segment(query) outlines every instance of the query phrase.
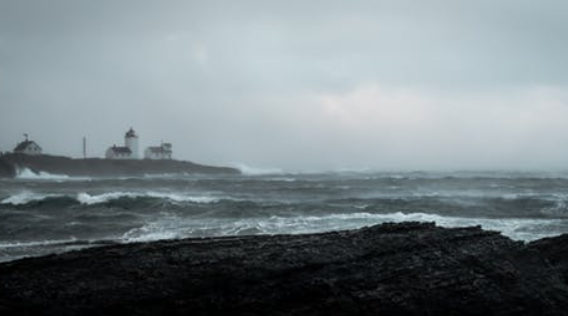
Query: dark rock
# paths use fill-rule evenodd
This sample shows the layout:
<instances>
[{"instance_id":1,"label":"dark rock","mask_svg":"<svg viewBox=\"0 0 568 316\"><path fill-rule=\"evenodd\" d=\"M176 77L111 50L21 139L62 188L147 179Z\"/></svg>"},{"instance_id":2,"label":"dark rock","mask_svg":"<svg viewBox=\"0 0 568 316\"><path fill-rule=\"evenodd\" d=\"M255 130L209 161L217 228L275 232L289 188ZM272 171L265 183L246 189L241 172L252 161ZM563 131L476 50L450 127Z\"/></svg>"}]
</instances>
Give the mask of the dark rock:
<instances>
[{"instance_id":1,"label":"dark rock","mask_svg":"<svg viewBox=\"0 0 568 316\"><path fill-rule=\"evenodd\" d=\"M11 163L5 159L4 160L2 155L0 155L0 178L14 178L16 175L16 171L12 163Z\"/></svg>"},{"instance_id":2,"label":"dark rock","mask_svg":"<svg viewBox=\"0 0 568 316\"><path fill-rule=\"evenodd\" d=\"M129 176L141 176L149 174L181 174L185 173L194 174L240 174L239 170L233 168L208 166L185 161L171 160L118 160L91 158L85 159L74 159L66 157L43 155L33 156L21 154L6 154L0 157L0 177L8 177L10 178L15 177L19 168L27 168L36 173L43 171L48 173L72 176L104 177Z\"/></svg>"},{"instance_id":3,"label":"dark rock","mask_svg":"<svg viewBox=\"0 0 568 316\"><path fill-rule=\"evenodd\" d=\"M357 230L305 235L254 236L202 239L191 239L111 246L0 264L0 314L5 315L265 315L566 315L568 310L568 288L557 272L538 251L493 232L483 231L479 227L446 229L430 224L405 223L374 226Z\"/></svg>"},{"instance_id":4,"label":"dark rock","mask_svg":"<svg viewBox=\"0 0 568 316\"><path fill-rule=\"evenodd\" d=\"M560 272L566 284L568 284L568 233L557 237L547 238L542 239L529 243L529 247L538 251Z\"/></svg>"}]
</instances>

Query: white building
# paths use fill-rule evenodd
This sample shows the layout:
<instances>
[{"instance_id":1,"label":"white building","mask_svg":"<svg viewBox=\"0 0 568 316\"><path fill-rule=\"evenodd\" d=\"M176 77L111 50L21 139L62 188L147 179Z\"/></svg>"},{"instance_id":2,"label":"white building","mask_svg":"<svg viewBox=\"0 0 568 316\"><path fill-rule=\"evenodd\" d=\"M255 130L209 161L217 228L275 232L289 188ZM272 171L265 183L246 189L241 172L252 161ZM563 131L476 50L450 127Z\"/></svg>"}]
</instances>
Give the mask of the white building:
<instances>
[{"instance_id":1,"label":"white building","mask_svg":"<svg viewBox=\"0 0 568 316\"><path fill-rule=\"evenodd\" d=\"M147 147L144 153L144 158L146 159L157 160L168 160L172 159L172 147L171 143L163 143L159 146L155 147Z\"/></svg>"},{"instance_id":2,"label":"white building","mask_svg":"<svg viewBox=\"0 0 568 316\"><path fill-rule=\"evenodd\" d=\"M14 152L15 153L30 155L41 155L42 153L42 149L38 144L33 141L29 141L27 134L25 134L25 140L21 142L15 147Z\"/></svg>"},{"instance_id":3,"label":"white building","mask_svg":"<svg viewBox=\"0 0 568 316\"><path fill-rule=\"evenodd\" d=\"M132 159L132 151L127 147L119 147L115 145L111 146L113 147L108 148L104 156L108 159Z\"/></svg>"},{"instance_id":4,"label":"white building","mask_svg":"<svg viewBox=\"0 0 568 316\"><path fill-rule=\"evenodd\" d=\"M107 149L105 156L108 159L139 159L138 150L138 137L132 128L125 134L125 147L119 147L115 145Z\"/></svg>"},{"instance_id":5,"label":"white building","mask_svg":"<svg viewBox=\"0 0 568 316\"><path fill-rule=\"evenodd\" d=\"M125 146L131 150L132 154L131 158L134 159L139 159L138 141L138 137L132 128L130 128L130 129L125 135Z\"/></svg>"}]
</instances>

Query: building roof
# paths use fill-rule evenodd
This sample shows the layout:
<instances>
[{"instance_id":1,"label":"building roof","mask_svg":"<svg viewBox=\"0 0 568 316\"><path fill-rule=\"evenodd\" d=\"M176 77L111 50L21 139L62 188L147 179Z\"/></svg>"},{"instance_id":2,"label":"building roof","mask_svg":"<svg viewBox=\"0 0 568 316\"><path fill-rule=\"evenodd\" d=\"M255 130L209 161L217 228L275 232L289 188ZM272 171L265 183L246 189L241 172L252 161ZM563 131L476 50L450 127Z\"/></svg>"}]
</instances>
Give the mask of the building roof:
<instances>
[{"instance_id":1,"label":"building roof","mask_svg":"<svg viewBox=\"0 0 568 316\"><path fill-rule=\"evenodd\" d=\"M33 141L27 140L26 140L19 143L14 150L15 152L19 151L23 151L27 149L29 145L34 145L41 149L42 148Z\"/></svg>"},{"instance_id":2,"label":"building roof","mask_svg":"<svg viewBox=\"0 0 568 316\"><path fill-rule=\"evenodd\" d=\"M114 153L119 154L130 154L133 152L127 147L120 147L114 146L108 149L112 150Z\"/></svg>"},{"instance_id":3,"label":"building roof","mask_svg":"<svg viewBox=\"0 0 568 316\"><path fill-rule=\"evenodd\" d=\"M130 130L125 134L125 138L133 138L138 137L133 129L134 128L130 128Z\"/></svg>"}]
</instances>

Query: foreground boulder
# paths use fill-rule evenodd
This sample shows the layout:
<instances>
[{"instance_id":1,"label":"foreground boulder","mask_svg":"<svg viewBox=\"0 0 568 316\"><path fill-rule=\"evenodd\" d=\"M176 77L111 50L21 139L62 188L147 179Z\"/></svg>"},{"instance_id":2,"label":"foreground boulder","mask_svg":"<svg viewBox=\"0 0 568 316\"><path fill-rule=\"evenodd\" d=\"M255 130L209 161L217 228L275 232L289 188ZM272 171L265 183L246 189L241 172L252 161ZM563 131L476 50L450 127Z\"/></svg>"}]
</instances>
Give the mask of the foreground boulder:
<instances>
[{"instance_id":1,"label":"foreground boulder","mask_svg":"<svg viewBox=\"0 0 568 316\"><path fill-rule=\"evenodd\" d=\"M539 250L511 240L495 232L484 231L477 227L448 229L437 227L433 224L404 223L382 225L350 231L305 235L260 236L207 239L191 239L104 247L32 259L26 259L0 265L0 315L7 315L242 315L568 315L568 288L557 271L541 254Z\"/></svg>"},{"instance_id":2,"label":"foreground boulder","mask_svg":"<svg viewBox=\"0 0 568 316\"><path fill-rule=\"evenodd\" d=\"M532 242L528 246L533 249L535 249L541 253L558 271L562 276L565 282L568 283L568 234L550 238L546 238Z\"/></svg>"}]
</instances>

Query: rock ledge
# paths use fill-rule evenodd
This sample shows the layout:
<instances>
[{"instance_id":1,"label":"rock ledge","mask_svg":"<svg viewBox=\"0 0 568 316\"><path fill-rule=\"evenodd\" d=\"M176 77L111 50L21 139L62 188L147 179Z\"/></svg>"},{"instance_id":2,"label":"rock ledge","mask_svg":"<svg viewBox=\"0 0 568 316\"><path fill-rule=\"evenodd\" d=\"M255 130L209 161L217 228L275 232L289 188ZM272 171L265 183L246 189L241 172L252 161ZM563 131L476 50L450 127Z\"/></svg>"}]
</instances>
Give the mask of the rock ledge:
<instances>
[{"instance_id":1,"label":"rock ledge","mask_svg":"<svg viewBox=\"0 0 568 316\"><path fill-rule=\"evenodd\" d=\"M356 230L304 235L252 236L203 239L189 239L111 246L0 264L0 315L209 315L216 314L241 315L486 315L568 315L568 287L557 264L549 260L554 247L547 243L547 247L513 241L495 232L485 231L478 227L446 229L427 223L382 224Z\"/></svg>"}]
</instances>

